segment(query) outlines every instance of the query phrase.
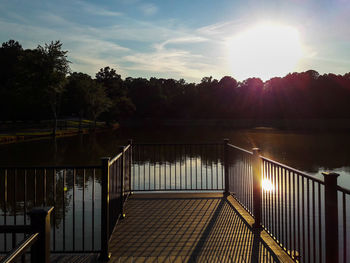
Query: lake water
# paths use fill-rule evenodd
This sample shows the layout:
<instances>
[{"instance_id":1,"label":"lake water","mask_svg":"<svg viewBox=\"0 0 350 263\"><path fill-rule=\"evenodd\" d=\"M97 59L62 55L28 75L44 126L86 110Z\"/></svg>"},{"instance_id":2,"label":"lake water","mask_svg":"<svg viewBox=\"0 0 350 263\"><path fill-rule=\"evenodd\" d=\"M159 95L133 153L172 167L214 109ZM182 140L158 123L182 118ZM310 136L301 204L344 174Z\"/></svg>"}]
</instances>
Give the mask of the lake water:
<instances>
[{"instance_id":1,"label":"lake water","mask_svg":"<svg viewBox=\"0 0 350 263\"><path fill-rule=\"evenodd\" d=\"M222 141L224 137L229 139L232 144L248 149L260 147L262 155L315 176L322 178L321 171L334 171L341 175L338 180L338 184L350 189L350 133L339 133L290 132L271 129L233 130L213 127L185 128L179 127L155 128L137 128L116 130L108 132L49 140L43 140L4 145L0 145L0 165L76 165L99 164L101 156L114 156L121 145L126 145L128 139L132 139L136 142L191 142Z\"/></svg>"}]
</instances>

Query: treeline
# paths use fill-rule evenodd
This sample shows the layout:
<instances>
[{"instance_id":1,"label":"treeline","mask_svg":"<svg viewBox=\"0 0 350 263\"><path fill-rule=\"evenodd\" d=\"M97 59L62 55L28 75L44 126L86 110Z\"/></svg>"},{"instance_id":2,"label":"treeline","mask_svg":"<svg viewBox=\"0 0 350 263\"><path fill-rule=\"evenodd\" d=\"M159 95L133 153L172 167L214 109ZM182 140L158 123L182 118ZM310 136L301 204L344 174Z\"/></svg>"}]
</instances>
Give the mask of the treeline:
<instances>
[{"instance_id":1,"label":"treeline","mask_svg":"<svg viewBox=\"0 0 350 263\"><path fill-rule=\"evenodd\" d=\"M67 51L62 51L62 44L58 41L31 49L23 49L18 42L11 40L2 44L0 51L1 64L0 77L0 120L19 120L56 119L60 117L67 117L88 118L93 120L100 119L110 122L128 118L142 119L146 118L161 119L227 118L231 119L240 118L268 119L305 118L350 118L350 73L343 75L328 74L320 75L315 71L311 70L300 73L292 73L282 77L276 77L264 82L258 78L250 78L240 82L231 77L226 76L219 80L208 77L204 77L199 84L188 83L184 80L149 78L151 79L127 77L124 81L114 69L106 67L96 73L95 78L83 73L71 73L67 56Z\"/></svg>"}]
</instances>

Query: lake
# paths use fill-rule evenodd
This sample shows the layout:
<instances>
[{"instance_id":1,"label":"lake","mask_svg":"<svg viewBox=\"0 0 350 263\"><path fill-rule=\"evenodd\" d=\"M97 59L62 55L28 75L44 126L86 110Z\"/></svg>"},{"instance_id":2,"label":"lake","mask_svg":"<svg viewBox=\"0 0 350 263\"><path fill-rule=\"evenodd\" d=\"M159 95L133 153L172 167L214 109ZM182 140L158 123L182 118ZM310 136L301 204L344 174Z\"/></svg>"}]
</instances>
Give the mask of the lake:
<instances>
[{"instance_id":1,"label":"lake","mask_svg":"<svg viewBox=\"0 0 350 263\"><path fill-rule=\"evenodd\" d=\"M192 128L174 127L162 128L134 128L122 129L101 133L62 138L54 140L41 140L4 145L0 145L0 166L15 165L90 165L99 164L100 157L107 156L113 157L118 151L119 146L127 144L127 139L132 139L136 142L212 142L222 141L224 137L230 139L230 143L246 149L257 147L261 149L262 155L320 178L322 178L321 171L334 171L341 175L338 180L338 184L350 189L350 134L345 132L331 133L299 132L282 131L273 129L262 129L236 130L213 127L196 127Z\"/></svg>"}]
</instances>

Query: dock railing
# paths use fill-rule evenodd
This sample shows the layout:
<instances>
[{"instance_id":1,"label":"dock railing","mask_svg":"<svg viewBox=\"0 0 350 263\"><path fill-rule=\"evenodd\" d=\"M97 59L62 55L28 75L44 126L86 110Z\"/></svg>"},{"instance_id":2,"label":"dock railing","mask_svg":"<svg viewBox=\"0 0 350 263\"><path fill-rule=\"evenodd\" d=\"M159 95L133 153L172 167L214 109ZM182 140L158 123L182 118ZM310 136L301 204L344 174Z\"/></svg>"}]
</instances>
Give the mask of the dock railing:
<instances>
[{"instance_id":1,"label":"dock railing","mask_svg":"<svg viewBox=\"0 0 350 263\"><path fill-rule=\"evenodd\" d=\"M29 226L28 211L37 206L53 206L51 236L51 253L101 253L101 259L109 259L108 241L119 219L124 217L124 203L131 192L196 191L219 191L232 195L255 219L254 227L265 229L295 262L347 262L349 257L349 218L350 191L337 185L337 173L324 173L324 181L260 155L258 148L248 151L231 144L227 140L219 143L179 143L155 144L145 143L133 144L131 140L114 158L102 158L100 166L0 167L0 208L2 214L0 232L0 252L7 253L18 244L22 234L7 234L5 230L17 225Z\"/></svg>"},{"instance_id":2,"label":"dock railing","mask_svg":"<svg viewBox=\"0 0 350 263\"><path fill-rule=\"evenodd\" d=\"M0 167L0 254L6 254L19 245L23 244L20 240L26 239L26 234L16 231L11 234L7 231L19 226L30 227L28 216L32 208L40 206L52 206L56 208L52 211L51 237L49 241L51 253L100 253L102 258L108 258L108 244L109 238L119 218L124 216L123 207L125 201L131 190L132 144L130 140L128 145L120 148L120 152L113 158L102 158L100 165L73 166L24 166Z\"/></svg>"},{"instance_id":3,"label":"dock railing","mask_svg":"<svg viewBox=\"0 0 350 263\"><path fill-rule=\"evenodd\" d=\"M133 163L131 187L133 192L192 191L224 191L224 185L223 145L223 143L214 142L212 143L138 143L133 145Z\"/></svg>"},{"instance_id":4,"label":"dock railing","mask_svg":"<svg viewBox=\"0 0 350 263\"><path fill-rule=\"evenodd\" d=\"M25 233L26 235L24 239L17 245L13 243L13 249L3 258L0 261L2 263L8 263L17 262L20 258L22 263L26 262L26 253L31 247L30 263L50 263L50 215L54 207L48 208L50 207L45 208L39 207L41 208L35 208L29 213L31 222L30 225L1 226L0 227L0 232L5 233L9 233L13 234L18 233ZM14 243L15 238L13 238L13 241Z\"/></svg>"},{"instance_id":5,"label":"dock railing","mask_svg":"<svg viewBox=\"0 0 350 263\"><path fill-rule=\"evenodd\" d=\"M124 203L131 192L131 173L132 151L132 142L131 139L126 147L122 146L118 155L111 159L109 157L101 159L102 164L101 187L101 199L102 203L101 218L101 247L100 260L107 260L110 258L109 247L109 243L110 237L119 219L124 218Z\"/></svg>"},{"instance_id":6,"label":"dock railing","mask_svg":"<svg viewBox=\"0 0 350 263\"><path fill-rule=\"evenodd\" d=\"M259 155L259 149L254 148L251 152L230 144L225 140L225 155L229 163L224 165L228 170L225 184L234 197L255 219L254 227L263 227L271 236L288 254L295 262L348 262L348 243L349 237L347 230L350 215L347 213L349 205L350 191L337 185L337 173L323 173L324 181L293 168Z\"/></svg>"}]
</instances>

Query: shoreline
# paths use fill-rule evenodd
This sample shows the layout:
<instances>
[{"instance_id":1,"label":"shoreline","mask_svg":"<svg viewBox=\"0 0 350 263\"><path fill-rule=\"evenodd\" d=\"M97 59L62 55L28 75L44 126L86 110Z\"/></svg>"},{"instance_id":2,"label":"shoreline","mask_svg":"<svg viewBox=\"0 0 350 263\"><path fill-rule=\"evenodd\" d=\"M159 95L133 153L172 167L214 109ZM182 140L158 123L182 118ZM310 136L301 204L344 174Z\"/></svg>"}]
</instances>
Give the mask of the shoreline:
<instances>
[{"instance_id":1,"label":"shoreline","mask_svg":"<svg viewBox=\"0 0 350 263\"><path fill-rule=\"evenodd\" d=\"M93 132L96 133L112 130L119 129L121 125L117 124L114 124L110 127L96 127L96 129L82 129L81 131L77 130L58 130L55 137L53 136L51 131L34 130L31 134L29 131L27 136L24 132L17 132L21 135L1 134L0 135L0 145L14 144L16 143L32 141L49 139L54 138L59 138L70 137L82 134L88 134Z\"/></svg>"}]
</instances>

